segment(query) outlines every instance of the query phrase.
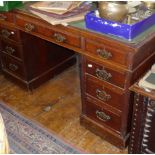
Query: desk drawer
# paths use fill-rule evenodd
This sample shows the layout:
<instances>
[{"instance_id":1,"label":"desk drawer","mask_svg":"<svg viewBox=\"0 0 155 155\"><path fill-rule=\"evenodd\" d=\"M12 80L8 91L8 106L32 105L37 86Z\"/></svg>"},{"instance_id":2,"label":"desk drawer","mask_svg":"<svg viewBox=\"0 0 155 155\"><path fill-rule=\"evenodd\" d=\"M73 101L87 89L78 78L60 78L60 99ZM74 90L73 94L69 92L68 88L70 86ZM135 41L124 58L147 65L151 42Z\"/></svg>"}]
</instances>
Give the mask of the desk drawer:
<instances>
[{"instance_id":1,"label":"desk drawer","mask_svg":"<svg viewBox=\"0 0 155 155\"><path fill-rule=\"evenodd\" d=\"M22 50L23 50L21 45L17 45L12 43L4 42L6 41L1 40L1 48L2 52L3 52L20 60L21 62L22 60Z\"/></svg>"},{"instance_id":2,"label":"desk drawer","mask_svg":"<svg viewBox=\"0 0 155 155\"><path fill-rule=\"evenodd\" d=\"M49 24L44 22L44 23L41 22L36 19L34 21L30 21L27 17L27 19L23 19L22 16L18 15L17 17L16 15L16 24L22 28L25 31L29 33L37 33L35 34L40 35L46 37L52 41L53 41L59 44L65 44L70 45L76 47L80 47L81 45L80 36L79 34L74 32L75 31L70 30L66 27L62 26L53 26Z\"/></svg>"},{"instance_id":3,"label":"desk drawer","mask_svg":"<svg viewBox=\"0 0 155 155\"><path fill-rule=\"evenodd\" d=\"M93 41L89 39L86 39L85 46L86 52L87 52L92 55L96 57L102 59L100 60L105 60L111 62L109 61L114 62L120 64L124 66L128 66L128 53L127 51L123 51L118 49L111 48L114 46L109 44L109 45L102 43Z\"/></svg>"},{"instance_id":4,"label":"desk drawer","mask_svg":"<svg viewBox=\"0 0 155 155\"><path fill-rule=\"evenodd\" d=\"M0 21L6 21L13 22L14 20L14 14L10 12L0 12Z\"/></svg>"},{"instance_id":5,"label":"desk drawer","mask_svg":"<svg viewBox=\"0 0 155 155\"><path fill-rule=\"evenodd\" d=\"M111 83L120 87L123 88L125 87L125 82L127 75L127 73L122 71L116 71L116 68L115 70L108 67L105 67L105 65L94 62L90 60L85 59L84 68L86 69L86 73L87 73L94 76L95 77L103 81L105 81Z\"/></svg>"},{"instance_id":6,"label":"desk drawer","mask_svg":"<svg viewBox=\"0 0 155 155\"><path fill-rule=\"evenodd\" d=\"M118 88L119 87L111 86L109 88L109 86L102 82L98 80L91 76L87 75L86 76L86 93L92 96L101 101L102 101L102 103L113 107L121 111L122 111L122 108L125 102L125 96L126 98L124 91L123 90Z\"/></svg>"},{"instance_id":7,"label":"desk drawer","mask_svg":"<svg viewBox=\"0 0 155 155\"><path fill-rule=\"evenodd\" d=\"M16 29L12 27L8 27L1 25L0 26L0 37L3 39L8 39L12 41L18 41L16 42L20 41L20 39L19 30Z\"/></svg>"},{"instance_id":8,"label":"desk drawer","mask_svg":"<svg viewBox=\"0 0 155 155\"><path fill-rule=\"evenodd\" d=\"M81 46L80 43L80 36L76 35L73 33L61 32L57 30L58 31L53 31L53 33L51 33L49 37L51 37L51 40L52 38L55 42L60 43L66 44L69 45L76 47L80 47Z\"/></svg>"},{"instance_id":9,"label":"desk drawer","mask_svg":"<svg viewBox=\"0 0 155 155\"><path fill-rule=\"evenodd\" d=\"M5 72L6 69L6 71L22 78L25 78L25 75L23 63L20 62L14 59L13 59L8 56L4 54L2 54L2 68Z\"/></svg>"},{"instance_id":10,"label":"desk drawer","mask_svg":"<svg viewBox=\"0 0 155 155\"><path fill-rule=\"evenodd\" d=\"M88 97L85 101L85 109L82 111L84 111L84 115L85 115L96 122L105 127L107 127L117 132L121 132L121 116L111 112L111 111L108 110L104 108L97 105L91 101L90 101Z\"/></svg>"},{"instance_id":11,"label":"desk drawer","mask_svg":"<svg viewBox=\"0 0 155 155\"><path fill-rule=\"evenodd\" d=\"M31 20L24 20L27 19L22 16L18 15L16 15L16 24L25 31L30 33L33 32L31 33L35 32L38 33L38 30L40 26L39 27L39 22L38 24Z\"/></svg>"}]
</instances>

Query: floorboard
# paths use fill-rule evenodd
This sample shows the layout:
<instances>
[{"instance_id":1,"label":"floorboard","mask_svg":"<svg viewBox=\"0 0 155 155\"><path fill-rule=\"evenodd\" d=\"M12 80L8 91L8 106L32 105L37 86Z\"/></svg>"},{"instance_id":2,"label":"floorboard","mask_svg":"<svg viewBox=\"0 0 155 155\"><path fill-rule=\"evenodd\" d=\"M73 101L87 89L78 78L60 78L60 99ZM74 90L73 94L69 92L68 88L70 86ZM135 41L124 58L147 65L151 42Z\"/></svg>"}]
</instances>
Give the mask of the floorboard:
<instances>
[{"instance_id":1,"label":"floorboard","mask_svg":"<svg viewBox=\"0 0 155 155\"><path fill-rule=\"evenodd\" d=\"M15 84L6 79L1 73L0 76L0 100L3 100L7 104L20 113L24 115L30 119L34 120L40 123L50 130L54 131L57 134L61 136L71 143L77 147L82 149L89 153L97 154L111 154L116 153L118 154L127 153L127 149L121 150L110 144L94 134L80 125L79 118L81 110L80 88L79 79L79 74L75 65L59 75L47 82L43 84L38 88L31 92L26 91Z\"/></svg>"}]
</instances>

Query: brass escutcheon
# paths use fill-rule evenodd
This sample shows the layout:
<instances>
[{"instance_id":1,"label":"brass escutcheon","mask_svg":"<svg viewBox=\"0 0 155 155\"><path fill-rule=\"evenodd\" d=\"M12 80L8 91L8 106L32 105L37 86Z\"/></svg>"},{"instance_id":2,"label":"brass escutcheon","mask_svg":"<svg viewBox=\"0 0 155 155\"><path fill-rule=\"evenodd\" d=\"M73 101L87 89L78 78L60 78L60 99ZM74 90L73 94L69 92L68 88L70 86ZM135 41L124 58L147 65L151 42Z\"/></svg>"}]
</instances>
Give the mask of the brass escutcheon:
<instances>
[{"instance_id":1,"label":"brass escutcheon","mask_svg":"<svg viewBox=\"0 0 155 155\"><path fill-rule=\"evenodd\" d=\"M97 49L96 51L99 56L105 59L110 59L112 56L112 54L105 49Z\"/></svg>"},{"instance_id":2,"label":"brass escutcheon","mask_svg":"<svg viewBox=\"0 0 155 155\"><path fill-rule=\"evenodd\" d=\"M111 117L102 111L96 110L96 114L97 118L105 122L111 120Z\"/></svg>"},{"instance_id":3,"label":"brass escutcheon","mask_svg":"<svg viewBox=\"0 0 155 155\"><path fill-rule=\"evenodd\" d=\"M110 94L108 94L103 90L96 89L96 94L97 98L105 102L109 101L111 98Z\"/></svg>"},{"instance_id":4,"label":"brass escutcheon","mask_svg":"<svg viewBox=\"0 0 155 155\"><path fill-rule=\"evenodd\" d=\"M9 69L13 71L14 71L18 70L18 66L14 64L10 63L9 65Z\"/></svg>"},{"instance_id":5,"label":"brass escutcheon","mask_svg":"<svg viewBox=\"0 0 155 155\"><path fill-rule=\"evenodd\" d=\"M2 28L1 33L2 37L7 38L11 35L11 32L7 31L9 30L3 29Z\"/></svg>"},{"instance_id":6,"label":"brass escutcheon","mask_svg":"<svg viewBox=\"0 0 155 155\"><path fill-rule=\"evenodd\" d=\"M29 23L26 23L25 26L25 30L28 32L30 32L34 30L35 28L35 26Z\"/></svg>"},{"instance_id":7,"label":"brass escutcheon","mask_svg":"<svg viewBox=\"0 0 155 155\"><path fill-rule=\"evenodd\" d=\"M16 50L11 47L7 46L6 45L5 51L10 54L13 54L15 51Z\"/></svg>"},{"instance_id":8,"label":"brass escutcheon","mask_svg":"<svg viewBox=\"0 0 155 155\"><path fill-rule=\"evenodd\" d=\"M95 73L96 75L99 79L107 81L111 78L112 78L112 77L111 73L109 73L104 69L102 69L96 68Z\"/></svg>"},{"instance_id":9,"label":"brass escutcheon","mask_svg":"<svg viewBox=\"0 0 155 155\"><path fill-rule=\"evenodd\" d=\"M54 33L53 37L55 40L56 41L60 43L66 42L64 41L66 40L65 36L61 35L63 34L58 33Z\"/></svg>"}]
</instances>

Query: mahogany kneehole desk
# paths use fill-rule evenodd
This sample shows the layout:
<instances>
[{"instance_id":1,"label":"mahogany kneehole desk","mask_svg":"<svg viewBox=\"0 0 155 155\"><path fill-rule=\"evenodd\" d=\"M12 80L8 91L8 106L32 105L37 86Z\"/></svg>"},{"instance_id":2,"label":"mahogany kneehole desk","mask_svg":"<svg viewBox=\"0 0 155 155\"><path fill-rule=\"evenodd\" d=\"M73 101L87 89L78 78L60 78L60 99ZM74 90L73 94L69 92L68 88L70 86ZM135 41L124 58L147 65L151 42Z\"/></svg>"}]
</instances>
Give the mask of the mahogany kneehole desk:
<instances>
[{"instance_id":1,"label":"mahogany kneehole desk","mask_svg":"<svg viewBox=\"0 0 155 155\"><path fill-rule=\"evenodd\" d=\"M54 26L29 13L22 10L16 10L4 13L0 13L0 39L2 70L6 77L13 80L19 84L30 89L32 89L38 86L45 81L49 80L53 76L75 63L75 53L80 53L80 64L81 96L82 101L81 124L96 134L102 137L111 143L121 148L125 147L127 145L129 137L132 112L133 97L128 88L155 62L155 33L152 33L146 37L142 37L132 42L125 41L91 31L83 27L72 25L66 27L61 25Z\"/></svg>"}]
</instances>

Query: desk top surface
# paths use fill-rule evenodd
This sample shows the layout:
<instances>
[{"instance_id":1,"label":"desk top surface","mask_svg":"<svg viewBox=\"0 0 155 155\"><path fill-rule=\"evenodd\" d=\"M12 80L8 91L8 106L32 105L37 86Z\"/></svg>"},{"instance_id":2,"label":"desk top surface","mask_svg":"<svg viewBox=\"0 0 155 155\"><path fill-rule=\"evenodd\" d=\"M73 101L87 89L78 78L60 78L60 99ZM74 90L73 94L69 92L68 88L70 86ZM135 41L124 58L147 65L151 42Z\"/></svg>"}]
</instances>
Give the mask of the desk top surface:
<instances>
[{"instance_id":1,"label":"desk top surface","mask_svg":"<svg viewBox=\"0 0 155 155\"><path fill-rule=\"evenodd\" d=\"M130 90L131 90L136 93L139 94L143 95L144 96L148 97L154 100L155 100L155 90L151 90L150 92L147 92L145 89L138 86L138 82L135 83L135 84L131 86Z\"/></svg>"},{"instance_id":2,"label":"desk top surface","mask_svg":"<svg viewBox=\"0 0 155 155\"><path fill-rule=\"evenodd\" d=\"M82 21L78 21L69 23L69 26L79 29L82 31L85 31L89 33L92 33L100 35L104 37L109 37L107 38L113 39L120 42L133 46L138 44L146 40L150 37L155 35L155 26L153 26L142 33L135 38L130 41L125 39L120 38L116 36L109 35L94 31L87 28L86 29L85 22L84 20L80 20ZM32 4L32 2L27 2L29 3L26 3L22 6L18 7L16 10L16 12L18 12L29 15L35 18L40 18L35 15L34 15L31 13L30 12L27 8L28 5ZM41 18L40 20L42 20Z\"/></svg>"}]
</instances>

